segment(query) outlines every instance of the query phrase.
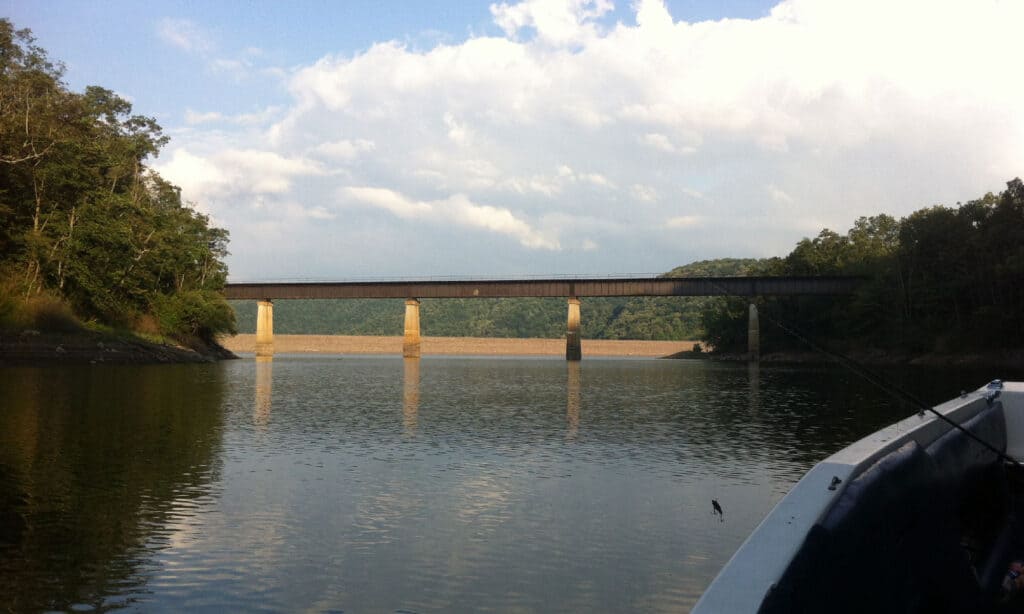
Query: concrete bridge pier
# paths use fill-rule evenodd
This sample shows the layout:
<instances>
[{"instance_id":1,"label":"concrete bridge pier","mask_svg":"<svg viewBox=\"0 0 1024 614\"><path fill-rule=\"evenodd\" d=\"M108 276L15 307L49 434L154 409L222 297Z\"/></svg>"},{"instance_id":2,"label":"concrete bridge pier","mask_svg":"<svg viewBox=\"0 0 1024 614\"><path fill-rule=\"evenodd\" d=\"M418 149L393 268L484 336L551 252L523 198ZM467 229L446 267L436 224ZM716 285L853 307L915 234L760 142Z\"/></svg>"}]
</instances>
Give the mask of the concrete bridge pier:
<instances>
[{"instance_id":1,"label":"concrete bridge pier","mask_svg":"<svg viewBox=\"0 0 1024 614\"><path fill-rule=\"evenodd\" d=\"M272 357L274 352L273 349L273 302L269 299L265 299L258 302L258 306L256 328L256 357Z\"/></svg>"},{"instance_id":2,"label":"concrete bridge pier","mask_svg":"<svg viewBox=\"0 0 1024 614\"><path fill-rule=\"evenodd\" d=\"M757 307L752 302L749 307L748 324L748 361L759 361L760 349L759 320Z\"/></svg>"},{"instance_id":3,"label":"concrete bridge pier","mask_svg":"<svg viewBox=\"0 0 1024 614\"><path fill-rule=\"evenodd\" d=\"M580 300L576 297L568 298L568 311L566 341L566 361L578 361L582 359L580 332Z\"/></svg>"},{"instance_id":4,"label":"concrete bridge pier","mask_svg":"<svg viewBox=\"0 0 1024 614\"><path fill-rule=\"evenodd\" d=\"M420 325L419 313L420 301L414 298L406 299L405 306L403 354L404 358L419 358L421 354L421 348Z\"/></svg>"}]
</instances>

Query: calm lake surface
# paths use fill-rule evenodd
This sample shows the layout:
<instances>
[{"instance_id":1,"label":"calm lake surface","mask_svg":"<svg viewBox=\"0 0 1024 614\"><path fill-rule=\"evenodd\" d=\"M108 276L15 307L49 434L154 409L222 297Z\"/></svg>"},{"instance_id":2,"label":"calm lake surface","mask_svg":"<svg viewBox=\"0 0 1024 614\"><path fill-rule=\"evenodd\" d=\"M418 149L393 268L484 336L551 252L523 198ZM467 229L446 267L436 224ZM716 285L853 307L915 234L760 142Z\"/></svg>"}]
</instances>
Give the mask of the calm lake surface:
<instances>
[{"instance_id":1,"label":"calm lake surface","mask_svg":"<svg viewBox=\"0 0 1024 614\"><path fill-rule=\"evenodd\" d=\"M277 357L264 363L250 358L211 365L0 369L0 602L10 611L136 609L146 611L478 612L685 612L758 522L811 465L849 442L912 412L839 368L732 365L698 361L585 359L581 364L540 358ZM889 375L935 403L1005 373L924 370ZM722 502L724 519L712 515L711 499Z\"/></svg>"}]
</instances>

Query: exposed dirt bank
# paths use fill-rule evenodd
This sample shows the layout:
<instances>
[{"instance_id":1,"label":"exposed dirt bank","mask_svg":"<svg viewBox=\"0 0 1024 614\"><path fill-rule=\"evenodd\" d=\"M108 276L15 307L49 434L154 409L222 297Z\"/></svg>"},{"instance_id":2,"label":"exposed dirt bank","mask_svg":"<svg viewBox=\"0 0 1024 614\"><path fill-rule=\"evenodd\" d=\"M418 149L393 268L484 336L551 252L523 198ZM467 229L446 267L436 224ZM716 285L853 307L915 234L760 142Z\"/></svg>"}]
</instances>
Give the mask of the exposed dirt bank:
<instances>
[{"instance_id":1,"label":"exposed dirt bank","mask_svg":"<svg viewBox=\"0 0 1024 614\"><path fill-rule=\"evenodd\" d=\"M65 332L57 333L28 330L24 331L0 331L0 366L47 364L139 364L212 362L220 359L237 358L234 354L221 347L213 347L201 352L178 346L156 344L139 339L86 331Z\"/></svg>"},{"instance_id":2,"label":"exposed dirt bank","mask_svg":"<svg viewBox=\"0 0 1024 614\"><path fill-rule=\"evenodd\" d=\"M448 337L423 337L421 348L422 355L565 355L565 339L527 339ZM392 354L401 354L403 337L397 336L278 335L274 335L274 353ZM694 342L688 341L582 340L582 352L584 356L614 356L663 357L691 349ZM233 337L225 337L219 340L226 349L236 352L253 352L255 348L255 334L241 334Z\"/></svg>"}]
</instances>

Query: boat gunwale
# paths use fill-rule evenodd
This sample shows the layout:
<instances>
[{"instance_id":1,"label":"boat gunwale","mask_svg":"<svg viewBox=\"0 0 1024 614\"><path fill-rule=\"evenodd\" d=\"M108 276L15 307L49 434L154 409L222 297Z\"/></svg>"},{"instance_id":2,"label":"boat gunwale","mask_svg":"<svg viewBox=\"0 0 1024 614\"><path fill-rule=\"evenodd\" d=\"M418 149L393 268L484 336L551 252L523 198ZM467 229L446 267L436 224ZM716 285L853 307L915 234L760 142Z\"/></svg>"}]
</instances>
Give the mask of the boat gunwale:
<instances>
[{"instance_id":1,"label":"boat gunwale","mask_svg":"<svg viewBox=\"0 0 1024 614\"><path fill-rule=\"evenodd\" d=\"M925 448L954 427L933 413L922 411L865 436L831 455L811 468L774 507L735 552L706 590L693 609L693 614L756 612L774 584L778 582L801 547L807 534L829 511L853 479L879 459L911 441ZM935 411L958 424L964 423L995 403L1001 404L1008 393L1017 400L1024 396L1024 382L1007 382L997 388L990 384L933 407ZM1015 412L1004 406L1004 416L1007 423L1007 454L1019 459L1024 451L1024 412L1014 402ZM1013 438L1011 432L1023 435Z\"/></svg>"}]
</instances>

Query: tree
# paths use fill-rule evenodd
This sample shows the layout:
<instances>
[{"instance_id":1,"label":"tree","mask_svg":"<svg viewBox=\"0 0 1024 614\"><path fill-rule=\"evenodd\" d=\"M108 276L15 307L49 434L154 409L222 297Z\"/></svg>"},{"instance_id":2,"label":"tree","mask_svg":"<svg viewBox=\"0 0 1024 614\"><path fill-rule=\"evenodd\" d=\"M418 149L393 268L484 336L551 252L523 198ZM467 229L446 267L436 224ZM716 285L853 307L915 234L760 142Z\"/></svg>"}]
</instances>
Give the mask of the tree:
<instances>
[{"instance_id":1,"label":"tree","mask_svg":"<svg viewBox=\"0 0 1024 614\"><path fill-rule=\"evenodd\" d=\"M794 297L761 300L760 308L767 318L786 321L817 341L850 348L891 348L914 351L951 351L960 349L1017 348L1024 346L1024 183L1014 178L1000 195L991 194L955 207L937 206L921 209L898 221L885 214L859 218L845 236L825 228L815 239L803 238L778 266L765 268L777 274L794 275L842 274L863 276L864 281L850 298ZM743 317L738 303L719 303L716 311L704 313L705 339L720 349L739 349ZM797 340L771 336L772 327L762 327L762 346L781 350L798 344Z\"/></svg>"},{"instance_id":2,"label":"tree","mask_svg":"<svg viewBox=\"0 0 1024 614\"><path fill-rule=\"evenodd\" d=\"M80 317L129 327L160 309L166 315L169 305L179 305L189 326L168 325L166 332L211 340L214 332L234 330L233 320L223 316L231 311L219 293L226 280L227 231L210 226L208 218L181 202L180 190L146 166L168 141L155 119L133 114L131 104L108 89L91 85L81 94L69 91L62 81L63 66L50 60L27 30L16 30L8 19L0 19L0 275L4 286L15 288L26 298L49 292L67 301ZM178 293L189 293L186 298L171 300Z\"/></svg>"}]
</instances>

